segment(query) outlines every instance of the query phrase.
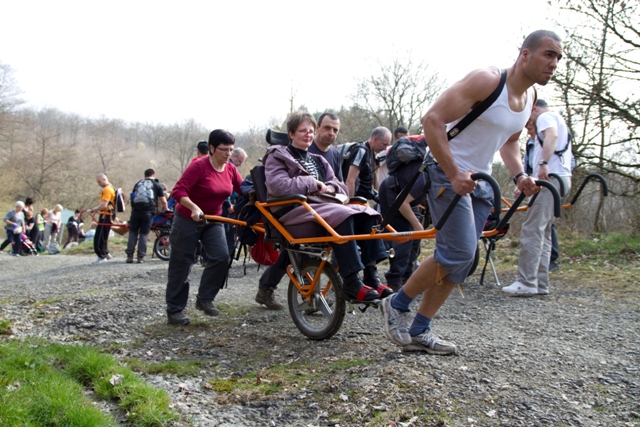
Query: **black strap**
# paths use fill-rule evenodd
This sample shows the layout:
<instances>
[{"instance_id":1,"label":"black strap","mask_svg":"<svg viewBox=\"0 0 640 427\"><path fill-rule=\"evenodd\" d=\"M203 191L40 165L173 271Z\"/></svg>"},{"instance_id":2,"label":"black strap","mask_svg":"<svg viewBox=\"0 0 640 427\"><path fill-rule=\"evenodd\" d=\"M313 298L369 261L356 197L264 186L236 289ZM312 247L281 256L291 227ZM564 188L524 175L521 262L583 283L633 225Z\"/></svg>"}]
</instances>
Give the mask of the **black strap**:
<instances>
[{"instance_id":1,"label":"black strap","mask_svg":"<svg viewBox=\"0 0 640 427\"><path fill-rule=\"evenodd\" d=\"M455 137L492 105L499 96L503 89L506 82L507 70L501 70L500 81L496 89L483 101L451 129L446 133L449 141ZM425 169L429 162L427 158L431 157L427 154L421 166L406 186L402 190L390 208L382 223L378 228L381 232L391 221L395 216L420 175Z\"/></svg>"},{"instance_id":2,"label":"black strap","mask_svg":"<svg viewBox=\"0 0 640 427\"><path fill-rule=\"evenodd\" d=\"M496 89L483 101L451 129L447 132L448 140L450 140L456 136L484 112L496 101L503 89L506 82L507 71L506 69L501 71L500 81Z\"/></svg>"}]
</instances>

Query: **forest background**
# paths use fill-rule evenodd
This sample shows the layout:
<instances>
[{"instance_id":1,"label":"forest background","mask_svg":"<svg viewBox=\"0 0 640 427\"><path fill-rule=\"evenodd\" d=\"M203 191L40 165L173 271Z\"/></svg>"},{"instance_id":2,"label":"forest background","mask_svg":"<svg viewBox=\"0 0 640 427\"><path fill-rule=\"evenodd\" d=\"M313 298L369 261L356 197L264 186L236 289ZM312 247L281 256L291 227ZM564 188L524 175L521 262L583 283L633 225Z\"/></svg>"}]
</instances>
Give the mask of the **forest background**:
<instances>
[{"instance_id":1,"label":"forest background","mask_svg":"<svg viewBox=\"0 0 640 427\"><path fill-rule=\"evenodd\" d=\"M586 234L595 232L620 231L637 234L640 229L639 183L640 139L640 97L638 92L640 77L640 13L638 1L580 0L559 3L556 26L564 30L565 60L544 95L552 108L564 115L574 137L573 150L577 166L574 172L574 193L583 177L591 173L600 173L608 180L610 197L603 198L597 185L587 187L576 208L563 212L563 228ZM34 108L23 105L19 83L9 63L0 63L0 204L10 206L13 201L33 197L38 208L60 203L67 209L88 208L97 204L99 189L94 179L97 173L105 172L113 184L128 193L147 168L154 168L159 179L170 189L194 156L196 142L207 138L211 129L206 129L193 118L174 123L128 122L118 118L92 117L61 111L53 107ZM401 125L408 127L413 135L422 132L418 119L449 83L426 63L416 61L409 52L398 55L390 61L378 63L377 69L359 79L353 88L351 105L329 106L323 111L310 111L317 116L326 111L335 112L341 118L341 128L338 143L366 140L374 126L386 126L392 130ZM240 130L229 129L236 135L236 146L244 148L248 154L247 162L239 169L244 177L264 153L266 146L264 136L268 128L281 129L286 116L292 111L306 108L296 97L296 90L291 88L289 111L277 112L269 123ZM498 161L494 166L494 175L501 185L504 195L510 196L513 185L508 173ZM570 14L579 25L571 26L562 23L562 17Z\"/></svg>"}]
</instances>

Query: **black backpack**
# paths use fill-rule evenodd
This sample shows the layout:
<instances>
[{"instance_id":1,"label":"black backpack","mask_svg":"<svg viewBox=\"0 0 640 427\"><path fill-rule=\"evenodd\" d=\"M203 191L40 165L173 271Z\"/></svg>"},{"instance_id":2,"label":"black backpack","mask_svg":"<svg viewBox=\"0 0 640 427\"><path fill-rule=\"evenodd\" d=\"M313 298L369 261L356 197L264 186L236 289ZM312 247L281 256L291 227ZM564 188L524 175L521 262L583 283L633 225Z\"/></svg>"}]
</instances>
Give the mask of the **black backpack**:
<instances>
[{"instance_id":1,"label":"black backpack","mask_svg":"<svg viewBox=\"0 0 640 427\"><path fill-rule=\"evenodd\" d=\"M236 232L237 234L240 247L245 246L252 246L256 244L258 240L257 233L249 227L260 221L261 217L261 213L255 205L257 199L255 189L251 188L241 194L238 198L234 206L234 212L236 213L238 220L246 222L248 226L237 226ZM242 183L245 184L246 180Z\"/></svg>"},{"instance_id":2,"label":"black backpack","mask_svg":"<svg viewBox=\"0 0 640 427\"><path fill-rule=\"evenodd\" d=\"M132 193L130 199L132 207L138 210L154 210L156 206L156 201L154 188L156 183L151 179L142 179L135 185Z\"/></svg>"},{"instance_id":3,"label":"black backpack","mask_svg":"<svg viewBox=\"0 0 640 427\"><path fill-rule=\"evenodd\" d=\"M364 148L364 142L349 142L336 146L336 147L341 157L341 168L343 177L346 181L349 171L350 165L349 159L351 154L355 149Z\"/></svg>"},{"instance_id":4,"label":"black backpack","mask_svg":"<svg viewBox=\"0 0 640 427\"><path fill-rule=\"evenodd\" d=\"M391 175L395 175L400 168L413 162L419 161L423 161L427 151L427 145L426 140L423 136L417 140L413 140L407 137L401 137L392 145L386 156L386 165L390 176Z\"/></svg>"}]
</instances>

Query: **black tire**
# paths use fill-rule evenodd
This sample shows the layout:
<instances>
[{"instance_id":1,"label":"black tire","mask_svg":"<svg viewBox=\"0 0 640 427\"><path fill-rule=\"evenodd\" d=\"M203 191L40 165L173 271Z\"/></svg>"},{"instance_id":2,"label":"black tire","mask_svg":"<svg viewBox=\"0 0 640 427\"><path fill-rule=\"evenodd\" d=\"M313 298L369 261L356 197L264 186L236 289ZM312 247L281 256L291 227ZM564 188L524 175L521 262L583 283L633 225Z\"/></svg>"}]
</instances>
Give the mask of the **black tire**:
<instances>
[{"instance_id":1,"label":"black tire","mask_svg":"<svg viewBox=\"0 0 640 427\"><path fill-rule=\"evenodd\" d=\"M168 261L170 257L171 249L170 240L169 242L170 231L162 231L156 239L154 243L154 252L156 256L160 259L164 261Z\"/></svg>"},{"instance_id":2,"label":"black tire","mask_svg":"<svg viewBox=\"0 0 640 427\"><path fill-rule=\"evenodd\" d=\"M294 283L290 281L288 292L288 303L290 314L295 324L302 334L313 340L322 340L330 338L338 332L343 322L346 311L346 305L342 293L342 280L331 263L326 262L310 302L302 297ZM315 276L320 266L321 260L313 258L304 260L301 266L302 275L312 280Z\"/></svg>"},{"instance_id":3,"label":"black tire","mask_svg":"<svg viewBox=\"0 0 640 427\"><path fill-rule=\"evenodd\" d=\"M476 250L472 267L467 276L468 277L472 275L476 270L479 264L480 252L480 247L479 244Z\"/></svg>"}]
</instances>

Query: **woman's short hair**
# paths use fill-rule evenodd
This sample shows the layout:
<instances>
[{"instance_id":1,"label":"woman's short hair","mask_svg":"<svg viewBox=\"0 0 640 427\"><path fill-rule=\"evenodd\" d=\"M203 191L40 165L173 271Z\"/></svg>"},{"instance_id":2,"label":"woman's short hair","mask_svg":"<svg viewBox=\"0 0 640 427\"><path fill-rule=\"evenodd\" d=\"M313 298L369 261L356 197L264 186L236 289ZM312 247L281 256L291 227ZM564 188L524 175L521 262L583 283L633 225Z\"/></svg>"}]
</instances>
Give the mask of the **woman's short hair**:
<instances>
[{"instance_id":1,"label":"woman's short hair","mask_svg":"<svg viewBox=\"0 0 640 427\"><path fill-rule=\"evenodd\" d=\"M34 200L30 197L27 197L25 200L25 205L30 206L28 205L32 205L34 204Z\"/></svg>"},{"instance_id":2,"label":"woman's short hair","mask_svg":"<svg viewBox=\"0 0 640 427\"><path fill-rule=\"evenodd\" d=\"M54 212L61 212L63 209L62 205L58 204L57 203L54 207Z\"/></svg>"},{"instance_id":3,"label":"woman's short hair","mask_svg":"<svg viewBox=\"0 0 640 427\"><path fill-rule=\"evenodd\" d=\"M234 135L229 132L225 130L220 129L216 129L211 132L209 136L209 140L208 141L210 147L211 145L214 149L221 145L235 145L235 139Z\"/></svg>"},{"instance_id":4,"label":"woman's short hair","mask_svg":"<svg viewBox=\"0 0 640 427\"><path fill-rule=\"evenodd\" d=\"M41 213L42 216L47 216L49 214L49 210L47 208L43 208L40 213Z\"/></svg>"},{"instance_id":5,"label":"woman's short hair","mask_svg":"<svg viewBox=\"0 0 640 427\"><path fill-rule=\"evenodd\" d=\"M302 123L307 122L313 125L314 129L317 128L317 123L313 115L307 112L298 111L291 114L287 120L286 124L287 128L287 133L290 134L294 133L297 129Z\"/></svg>"},{"instance_id":6,"label":"woman's short hair","mask_svg":"<svg viewBox=\"0 0 640 427\"><path fill-rule=\"evenodd\" d=\"M24 208L25 206L25 204L21 201L16 201L15 206L16 207Z\"/></svg>"}]
</instances>

